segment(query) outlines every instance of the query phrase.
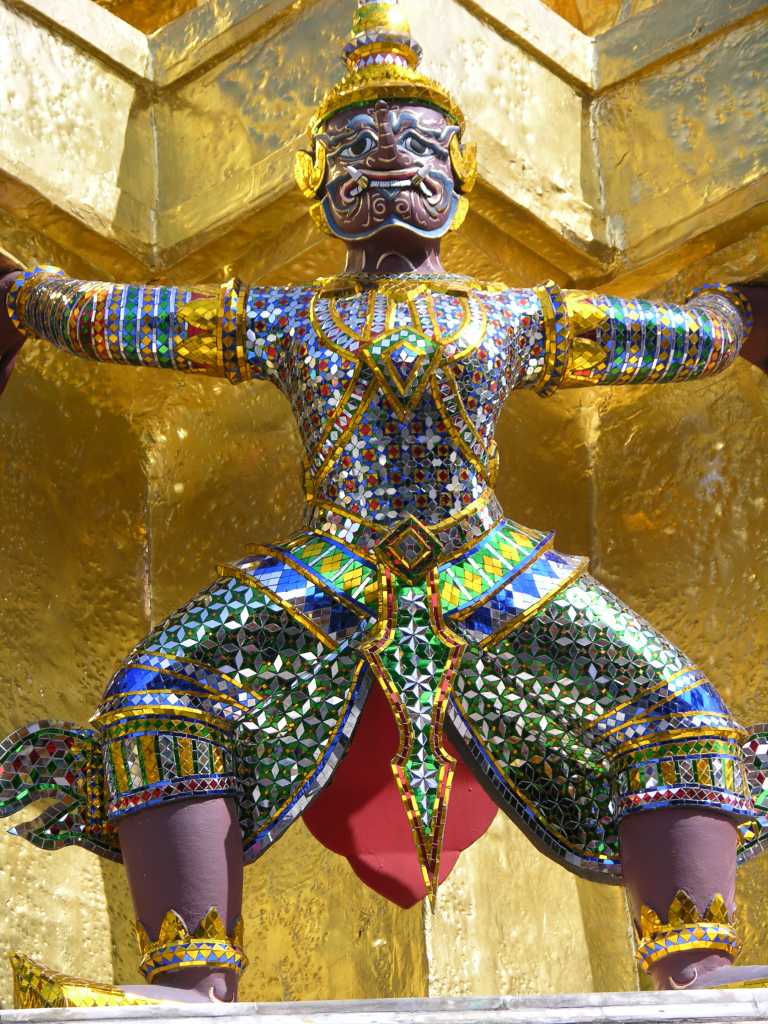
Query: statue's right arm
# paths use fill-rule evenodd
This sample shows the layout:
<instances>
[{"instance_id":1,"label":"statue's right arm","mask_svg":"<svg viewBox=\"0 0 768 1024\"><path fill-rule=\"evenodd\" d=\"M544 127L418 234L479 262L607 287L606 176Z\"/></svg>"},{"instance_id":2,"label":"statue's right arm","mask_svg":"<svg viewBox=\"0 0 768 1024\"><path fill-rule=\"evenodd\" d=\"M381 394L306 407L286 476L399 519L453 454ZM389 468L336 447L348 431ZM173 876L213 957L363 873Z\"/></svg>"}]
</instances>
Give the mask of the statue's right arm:
<instances>
[{"instance_id":1,"label":"statue's right arm","mask_svg":"<svg viewBox=\"0 0 768 1024\"><path fill-rule=\"evenodd\" d=\"M278 385L286 370L284 357L291 324L288 307L292 304L291 290L274 288L249 288L236 281L222 285L187 288L89 282L69 278L56 268L38 268L17 276L6 298L8 315L20 331L42 338L75 355L98 361L170 369L225 378L233 383L253 379L267 379Z\"/></svg>"}]
</instances>

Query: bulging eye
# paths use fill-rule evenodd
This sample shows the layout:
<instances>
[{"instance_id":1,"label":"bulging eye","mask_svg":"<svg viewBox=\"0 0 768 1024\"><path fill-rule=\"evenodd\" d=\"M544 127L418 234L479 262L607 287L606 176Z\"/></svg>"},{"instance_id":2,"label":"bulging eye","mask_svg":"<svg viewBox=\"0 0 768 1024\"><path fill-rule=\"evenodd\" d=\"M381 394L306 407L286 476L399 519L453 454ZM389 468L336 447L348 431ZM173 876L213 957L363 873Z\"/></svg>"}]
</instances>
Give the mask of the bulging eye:
<instances>
[{"instance_id":1,"label":"bulging eye","mask_svg":"<svg viewBox=\"0 0 768 1024\"><path fill-rule=\"evenodd\" d=\"M339 151L339 155L343 160L352 161L357 160L373 150L376 144L374 139L369 135L365 135L359 137Z\"/></svg>"},{"instance_id":2,"label":"bulging eye","mask_svg":"<svg viewBox=\"0 0 768 1024\"><path fill-rule=\"evenodd\" d=\"M402 141L402 147L417 156L424 156L434 152L433 147L417 136L413 135L409 135Z\"/></svg>"}]
</instances>

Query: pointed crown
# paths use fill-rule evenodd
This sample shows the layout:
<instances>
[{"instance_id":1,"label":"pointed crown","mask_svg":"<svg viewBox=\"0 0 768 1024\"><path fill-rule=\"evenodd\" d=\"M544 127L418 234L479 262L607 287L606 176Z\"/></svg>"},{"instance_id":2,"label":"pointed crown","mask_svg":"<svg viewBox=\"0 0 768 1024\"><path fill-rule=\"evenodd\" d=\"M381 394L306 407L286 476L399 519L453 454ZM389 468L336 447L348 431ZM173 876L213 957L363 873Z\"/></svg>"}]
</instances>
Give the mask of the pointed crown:
<instances>
[{"instance_id":1,"label":"pointed crown","mask_svg":"<svg viewBox=\"0 0 768 1024\"><path fill-rule=\"evenodd\" d=\"M310 133L316 134L324 122L340 110L389 98L427 104L440 110L463 131L465 124L463 112L444 88L417 70L422 56L422 48L411 35L409 22L395 0L358 0L351 34L343 50L343 58L348 70L345 76L326 94L310 123Z\"/></svg>"},{"instance_id":2,"label":"pointed crown","mask_svg":"<svg viewBox=\"0 0 768 1024\"><path fill-rule=\"evenodd\" d=\"M650 907L642 905L638 930L640 939L651 940L666 932L673 932L686 927L694 927L698 925L718 925L729 926L733 924L733 917L729 912L724 897L720 894L715 894L704 913L700 913L693 899L683 890L678 890L669 907L667 923L663 923L657 913Z\"/></svg>"}]
</instances>

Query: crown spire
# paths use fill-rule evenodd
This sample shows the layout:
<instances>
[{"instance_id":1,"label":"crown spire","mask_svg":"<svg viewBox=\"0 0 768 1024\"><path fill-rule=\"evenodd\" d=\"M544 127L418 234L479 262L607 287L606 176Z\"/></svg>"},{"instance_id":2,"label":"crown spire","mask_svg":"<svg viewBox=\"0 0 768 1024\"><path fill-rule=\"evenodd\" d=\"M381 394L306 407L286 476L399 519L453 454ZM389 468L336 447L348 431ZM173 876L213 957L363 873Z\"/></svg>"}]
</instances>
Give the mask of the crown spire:
<instances>
[{"instance_id":1,"label":"crown spire","mask_svg":"<svg viewBox=\"0 0 768 1024\"><path fill-rule=\"evenodd\" d=\"M351 33L343 52L345 62L351 72L368 66L385 64L416 69L422 57L422 48L411 35L409 22L396 0L358 0Z\"/></svg>"}]
</instances>

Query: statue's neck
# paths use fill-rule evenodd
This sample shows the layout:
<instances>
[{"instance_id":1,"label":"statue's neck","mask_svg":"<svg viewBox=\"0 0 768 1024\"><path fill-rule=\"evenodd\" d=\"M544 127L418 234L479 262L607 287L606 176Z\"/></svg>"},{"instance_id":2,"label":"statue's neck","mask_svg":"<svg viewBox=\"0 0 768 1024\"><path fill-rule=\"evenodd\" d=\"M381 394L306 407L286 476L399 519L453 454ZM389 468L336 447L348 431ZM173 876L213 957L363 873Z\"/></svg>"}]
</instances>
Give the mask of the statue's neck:
<instances>
[{"instance_id":1,"label":"statue's neck","mask_svg":"<svg viewBox=\"0 0 768 1024\"><path fill-rule=\"evenodd\" d=\"M387 239L382 234L360 243L348 243L345 273L352 274L390 274L411 273L415 274L441 276L446 273L440 258L440 239L425 239L403 232L396 238Z\"/></svg>"}]
</instances>

